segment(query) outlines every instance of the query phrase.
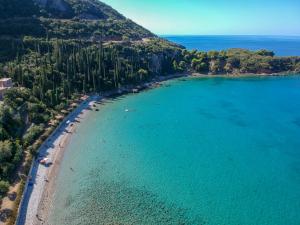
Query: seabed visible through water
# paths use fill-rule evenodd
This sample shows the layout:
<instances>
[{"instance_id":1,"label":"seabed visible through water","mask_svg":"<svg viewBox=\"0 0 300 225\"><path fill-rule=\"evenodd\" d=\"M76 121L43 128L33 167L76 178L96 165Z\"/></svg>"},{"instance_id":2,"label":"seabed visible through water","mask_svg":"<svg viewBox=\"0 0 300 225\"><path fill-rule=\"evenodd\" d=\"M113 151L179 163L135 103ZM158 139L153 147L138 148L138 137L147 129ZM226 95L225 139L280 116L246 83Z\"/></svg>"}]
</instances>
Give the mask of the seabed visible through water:
<instances>
[{"instance_id":1,"label":"seabed visible through water","mask_svg":"<svg viewBox=\"0 0 300 225\"><path fill-rule=\"evenodd\" d=\"M133 95L124 96L100 106L100 112L91 112L73 136L64 158L59 176L50 217L49 224L73 225L82 224L164 224L251 225L255 224L266 225L300 225L300 76L284 77L225 78L193 79L181 79L165 82L165 86Z\"/></svg>"}]
</instances>

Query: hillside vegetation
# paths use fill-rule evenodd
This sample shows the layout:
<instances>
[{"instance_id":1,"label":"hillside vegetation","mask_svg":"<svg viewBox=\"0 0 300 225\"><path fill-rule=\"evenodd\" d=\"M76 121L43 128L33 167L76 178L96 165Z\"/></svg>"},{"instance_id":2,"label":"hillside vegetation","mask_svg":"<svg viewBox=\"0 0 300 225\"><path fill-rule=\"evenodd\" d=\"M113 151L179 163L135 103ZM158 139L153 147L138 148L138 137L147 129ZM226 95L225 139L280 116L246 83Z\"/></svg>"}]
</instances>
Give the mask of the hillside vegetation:
<instances>
[{"instance_id":1,"label":"hillside vegetation","mask_svg":"<svg viewBox=\"0 0 300 225\"><path fill-rule=\"evenodd\" d=\"M15 87L7 91L3 100L0 104L0 197L5 194L18 166L25 155L35 155L38 148L59 122L58 116L65 114L70 110L70 105L78 100L82 94L97 93L119 88L126 85L134 85L152 79L153 76L173 73L173 61L180 57L181 47L159 38L150 32L125 17L110 7L96 0L2 0L0 4L0 77L12 77Z\"/></svg>"},{"instance_id":2,"label":"hillside vegetation","mask_svg":"<svg viewBox=\"0 0 300 225\"><path fill-rule=\"evenodd\" d=\"M160 38L125 17L107 5L96 0L0 0L0 77L12 77L15 87L7 92L0 107L0 196L5 193L18 164L24 156L25 152L34 155L38 147L56 125L49 125L62 110L68 109L71 103L78 99L82 94L97 93L120 88L129 85L136 85L152 79L153 77L176 73L197 72L206 74L247 73L275 73L300 71L300 61L298 57L277 57L271 52L265 50L254 52L238 49L219 52L212 52L188 51L177 45Z\"/></svg>"},{"instance_id":3,"label":"hillside vegetation","mask_svg":"<svg viewBox=\"0 0 300 225\"><path fill-rule=\"evenodd\" d=\"M263 50L255 51L251 51L243 49L230 49L226 51L212 51L208 52L194 51L183 51L183 62L188 65L189 69L194 72L197 72L203 74L262 74L287 73L292 73L300 71L300 57L276 57L272 51Z\"/></svg>"},{"instance_id":4,"label":"hillside vegetation","mask_svg":"<svg viewBox=\"0 0 300 225\"><path fill-rule=\"evenodd\" d=\"M38 37L73 39L100 40L139 40L146 37L155 37L152 33L123 16L113 9L105 4L97 0L4 0L0 2L0 24L1 36L16 37L22 37L28 35Z\"/></svg>"}]
</instances>

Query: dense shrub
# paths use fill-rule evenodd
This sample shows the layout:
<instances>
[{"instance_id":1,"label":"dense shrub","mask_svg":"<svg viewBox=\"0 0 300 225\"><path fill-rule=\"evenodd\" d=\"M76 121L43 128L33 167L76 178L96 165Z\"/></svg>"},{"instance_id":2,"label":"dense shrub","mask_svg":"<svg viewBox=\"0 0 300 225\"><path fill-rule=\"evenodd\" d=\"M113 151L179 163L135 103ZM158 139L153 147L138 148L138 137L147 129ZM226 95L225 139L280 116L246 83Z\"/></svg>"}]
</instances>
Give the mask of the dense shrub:
<instances>
[{"instance_id":1,"label":"dense shrub","mask_svg":"<svg viewBox=\"0 0 300 225\"><path fill-rule=\"evenodd\" d=\"M4 181L0 180L0 197L1 197L8 192L9 188L9 183L6 181Z\"/></svg>"},{"instance_id":2,"label":"dense shrub","mask_svg":"<svg viewBox=\"0 0 300 225\"><path fill-rule=\"evenodd\" d=\"M42 133L44 129L44 125L37 125L33 124L26 132L24 136L23 135L23 139L25 146L27 146L33 143L40 134Z\"/></svg>"},{"instance_id":3,"label":"dense shrub","mask_svg":"<svg viewBox=\"0 0 300 225\"><path fill-rule=\"evenodd\" d=\"M251 51L243 49L228 49L230 50L217 52L218 51L211 51L207 53L195 51L182 51L182 57L188 66L190 64L191 69L196 72L203 73L220 74L233 73L237 73L241 74L246 73L265 73L269 74L274 73L278 73L290 71L291 72L300 70L299 57L276 57L272 51L263 50L257 51Z\"/></svg>"}]
</instances>

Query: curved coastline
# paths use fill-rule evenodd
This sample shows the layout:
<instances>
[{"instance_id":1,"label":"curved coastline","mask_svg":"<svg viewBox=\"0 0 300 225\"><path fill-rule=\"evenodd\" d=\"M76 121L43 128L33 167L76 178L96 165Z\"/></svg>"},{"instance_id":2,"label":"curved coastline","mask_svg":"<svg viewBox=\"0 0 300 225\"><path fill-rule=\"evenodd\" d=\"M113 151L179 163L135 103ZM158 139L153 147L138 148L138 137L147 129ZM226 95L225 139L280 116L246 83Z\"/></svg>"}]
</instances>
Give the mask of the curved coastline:
<instances>
[{"instance_id":1,"label":"curved coastline","mask_svg":"<svg viewBox=\"0 0 300 225\"><path fill-rule=\"evenodd\" d=\"M92 107L97 101L117 95L121 95L131 93L135 93L146 89L159 87L161 82L170 79L184 77L188 74L173 74L168 76L163 76L155 78L151 82L136 86L129 86L120 90L109 91L100 96L98 95L92 95L78 106L75 110L65 117L64 119L52 134L45 141L39 149L39 158L44 157L50 158L51 166L47 167L40 164L38 159L33 161L25 186L16 221L16 225L24 225L47 224L47 220L49 209L51 204L56 182L56 177L60 168L60 164L63 158L66 147L69 142L73 132L76 132L76 129L88 114ZM70 124L66 122L70 120Z\"/></svg>"},{"instance_id":2,"label":"curved coastline","mask_svg":"<svg viewBox=\"0 0 300 225\"><path fill-rule=\"evenodd\" d=\"M147 221L156 221L151 224L179 224L177 215L181 215L185 224L201 224L202 219L208 224L282 224L283 219L291 224L299 219L289 219L300 208L289 198L299 194L298 190L292 191L298 185L289 177L295 173L285 162L284 151L294 152L294 146L299 146L299 140L295 139L296 132L285 132L286 123L298 131L293 121L297 122L298 114L284 117L277 107L290 109L294 108L284 96L299 96L299 92L295 95L288 90L297 90L299 83L299 77L255 77L251 78L198 79L182 78L164 82L162 87L135 95L122 96L102 106L99 113L92 112L81 125L68 146L59 174L52 207L49 212L48 224L96 224L147 224ZM283 214L281 220L276 213L279 209L291 211ZM275 137L281 137L293 144L285 145ZM166 209L167 214L158 214L161 207ZM246 220L241 219L243 212L248 212ZM276 186L274 190L269 191L268 185ZM249 178L253 171L257 171L257 175ZM261 179L265 181L261 186L257 181ZM276 178L287 181L277 183ZM278 150L272 151L274 145L278 146ZM266 216L260 217L260 212L264 212ZM282 92L275 91L282 86ZM261 118L260 111L266 112ZM165 222L167 218L171 218L169 223ZM267 136L268 131L275 133ZM276 167L277 173L271 173ZM214 210L221 207L222 211ZM270 165L264 169L264 164ZM286 118L284 121L277 118ZM155 197L150 199L149 194Z\"/></svg>"},{"instance_id":3,"label":"curved coastline","mask_svg":"<svg viewBox=\"0 0 300 225\"><path fill-rule=\"evenodd\" d=\"M223 74L205 74L194 72L189 73L189 76L192 77L205 77L209 78L220 77L224 78L229 77L235 78L240 77L271 77L288 76L295 76L299 75L299 72L295 72L291 71L290 72L278 73L269 73L271 74L265 73L241 73L233 74L235 73Z\"/></svg>"},{"instance_id":4,"label":"curved coastline","mask_svg":"<svg viewBox=\"0 0 300 225\"><path fill-rule=\"evenodd\" d=\"M95 103L103 98L118 95L132 93L126 89L121 92L119 91L114 91L108 92L102 96L97 96L95 95L91 96L77 107L73 112L69 114L52 134L43 144L40 148L39 153L40 157L46 156L51 159L52 165L49 167L41 166L37 159L34 161L31 168L29 176L31 180L27 181L16 224L19 225L28 224L32 225L37 224L47 224L47 218L52 201L52 197L55 189L57 175L59 171L61 162L63 158L66 147L69 142L73 132L76 132L76 128L80 125L79 123L85 119L91 108ZM160 77L155 80L140 87L141 90L158 87L160 82L171 79L185 77L198 78L237 77L248 77L271 76L278 76L295 75L293 74L250 74L228 75L208 75L202 74L189 73L185 74L179 74L162 77ZM69 119L72 123L66 123ZM29 185L32 181L33 185Z\"/></svg>"}]
</instances>

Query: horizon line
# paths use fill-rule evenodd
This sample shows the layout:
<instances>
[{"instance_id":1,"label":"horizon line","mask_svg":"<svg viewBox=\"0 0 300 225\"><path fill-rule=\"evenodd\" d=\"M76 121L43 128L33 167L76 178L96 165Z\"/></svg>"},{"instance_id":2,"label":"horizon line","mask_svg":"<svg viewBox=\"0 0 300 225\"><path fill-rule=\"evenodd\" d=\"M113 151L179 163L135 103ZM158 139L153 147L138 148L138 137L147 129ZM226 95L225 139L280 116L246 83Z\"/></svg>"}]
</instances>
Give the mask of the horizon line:
<instances>
[{"instance_id":1,"label":"horizon line","mask_svg":"<svg viewBox=\"0 0 300 225\"><path fill-rule=\"evenodd\" d=\"M299 37L300 39L300 34L157 34L155 35L162 36L259 36L280 37Z\"/></svg>"}]
</instances>

